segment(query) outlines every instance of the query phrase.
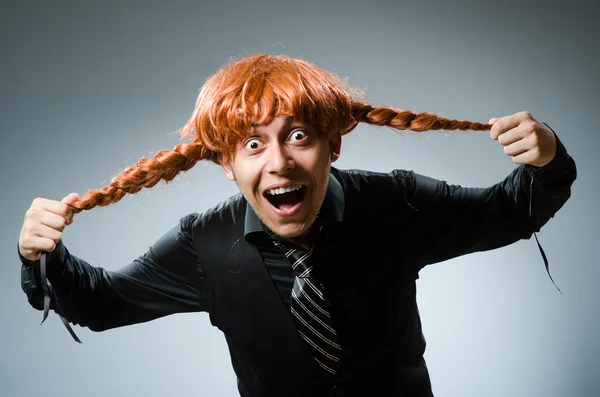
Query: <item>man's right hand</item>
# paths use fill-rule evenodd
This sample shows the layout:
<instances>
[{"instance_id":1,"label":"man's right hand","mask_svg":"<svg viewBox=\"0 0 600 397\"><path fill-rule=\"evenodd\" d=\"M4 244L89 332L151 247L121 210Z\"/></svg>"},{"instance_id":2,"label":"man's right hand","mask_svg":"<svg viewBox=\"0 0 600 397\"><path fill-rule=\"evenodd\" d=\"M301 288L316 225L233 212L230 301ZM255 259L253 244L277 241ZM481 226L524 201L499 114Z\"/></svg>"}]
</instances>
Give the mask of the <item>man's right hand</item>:
<instances>
[{"instance_id":1,"label":"man's right hand","mask_svg":"<svg viewBox=\"0 0 600 397\"><path fill-rule=\"evenodd\" d=\"M21 230L18 244L19 252L26 260L34 261L40 259L42 251L49 252L53 251L62 237L62 233L65 227L73 222L74 215L69 204L79 199L78 193L71 193L60 201L49 200L42 198L38 198L34 199L30 207L25 213L24 222Z\"/></svg>"}]
</instances>

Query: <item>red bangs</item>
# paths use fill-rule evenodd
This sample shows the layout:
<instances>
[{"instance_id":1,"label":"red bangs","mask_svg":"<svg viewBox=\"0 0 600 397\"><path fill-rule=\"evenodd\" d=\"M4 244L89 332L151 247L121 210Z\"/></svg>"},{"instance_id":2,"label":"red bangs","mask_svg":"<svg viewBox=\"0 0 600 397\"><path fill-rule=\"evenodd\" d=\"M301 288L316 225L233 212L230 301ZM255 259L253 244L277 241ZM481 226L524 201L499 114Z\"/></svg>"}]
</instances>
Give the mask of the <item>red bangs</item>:
<instances>
[{"instance_id":1,"label":"red bangs","mask_svg":"<svg viewBox=\"0 0 600 397\"><path fill-rule=\"evenodd\" d=\"M232 62L224 67L206 81L200 91L193 114L183 129L182 137L195 136L195 140L211 150L223 154L229 155L233 153L238 142L248 134L253 123L262 124L276 116L291 116L298 120L312 125L320 131L328 134L332 141L339 140L341 132L356 124L351 114L354 97L362 96L362 92L350 86L337 76L305 61L282 56L274 56L260 54L248 56Z\"/></svg>"}]
</instances>

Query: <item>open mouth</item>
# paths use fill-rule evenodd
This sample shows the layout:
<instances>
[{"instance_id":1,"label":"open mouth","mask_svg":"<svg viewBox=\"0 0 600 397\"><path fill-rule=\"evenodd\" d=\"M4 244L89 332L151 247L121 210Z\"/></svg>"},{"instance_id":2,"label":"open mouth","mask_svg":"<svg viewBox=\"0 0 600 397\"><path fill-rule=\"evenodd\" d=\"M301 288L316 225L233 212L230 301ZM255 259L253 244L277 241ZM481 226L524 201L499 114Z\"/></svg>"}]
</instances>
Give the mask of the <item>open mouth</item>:
<instances>
[{"instance_id":1,"label":"open mouth","mask_svg":"<svg viewBox=\"0 0 600 397\"><path fill-rule=\"evenodd\" d=\"M307 191L307 187L304 185L292 185L292 186L273 189L264 192L264 196L272 206L281 211L287 212L291 211L299 205L305 198Z\"/></svg>"}]
</instances>

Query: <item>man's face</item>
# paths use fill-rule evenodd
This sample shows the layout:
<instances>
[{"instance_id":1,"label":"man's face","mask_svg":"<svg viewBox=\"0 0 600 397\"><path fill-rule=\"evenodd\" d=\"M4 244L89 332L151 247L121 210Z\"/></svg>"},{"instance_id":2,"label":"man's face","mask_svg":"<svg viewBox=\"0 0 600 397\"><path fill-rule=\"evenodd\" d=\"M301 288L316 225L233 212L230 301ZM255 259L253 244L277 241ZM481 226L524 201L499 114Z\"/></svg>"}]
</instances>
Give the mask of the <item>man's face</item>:
<instances>
[{"instance_id":1,"label":"man's face","mask_svg":"<svg viewBox=\"0 0 600 397\"><path fill-rule=\"evenodd\" d=\"M259 217L268 228L281 237L302 241L314 221L324 199L328 182L331 162L337 160L339 153L339 146L331 150L327 135L291 118L292 117L277 117L265 124L254 125L247 137L238 143L232 158L223 157L222 165L229 180L236 181L242 193Z\"/></svg>"}]
</instances>

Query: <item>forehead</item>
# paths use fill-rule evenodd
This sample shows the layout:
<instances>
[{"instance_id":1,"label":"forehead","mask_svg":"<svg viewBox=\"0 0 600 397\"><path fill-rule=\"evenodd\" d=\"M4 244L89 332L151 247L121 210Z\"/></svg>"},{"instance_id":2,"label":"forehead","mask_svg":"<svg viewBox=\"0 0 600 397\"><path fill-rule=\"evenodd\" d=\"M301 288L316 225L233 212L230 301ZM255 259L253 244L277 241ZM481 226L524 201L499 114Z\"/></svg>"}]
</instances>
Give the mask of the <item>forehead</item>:
<instances>
[{"instance_id":1,"label":"forehead","mask_svg":"<svg viewBox=\"0 0 600 397\"><path fill-rule=\"evenodd\" d=\"M251 130L259 130L280 129L286 127L294 123L294 117L290 116L277 116L268 118L262 122L258 123L254 121L251 125Z\"/></svg>"}]
</instances>

